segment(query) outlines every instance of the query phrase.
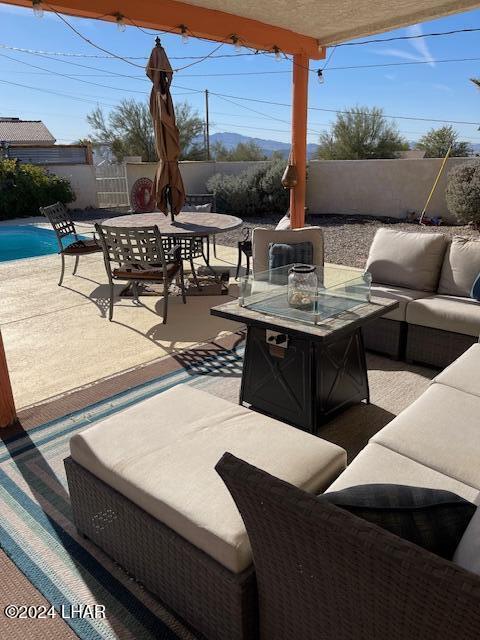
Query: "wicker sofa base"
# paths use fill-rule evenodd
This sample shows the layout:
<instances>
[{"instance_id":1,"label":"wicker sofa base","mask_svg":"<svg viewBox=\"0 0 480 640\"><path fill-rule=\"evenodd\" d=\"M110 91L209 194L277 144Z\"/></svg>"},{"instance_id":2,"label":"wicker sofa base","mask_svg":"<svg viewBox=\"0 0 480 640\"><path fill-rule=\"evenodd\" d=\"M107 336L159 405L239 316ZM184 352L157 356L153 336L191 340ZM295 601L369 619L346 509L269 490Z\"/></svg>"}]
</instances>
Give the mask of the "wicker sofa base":
<instances>
[{"instance_id":1,"label":"wicker sofa base","mask_svg":"<svg viewBox=\"0 0 480 640\"><path fill-rule=\"evenodd\" d=\"M365 347L367 350L386 355L397 360L403 358L405 353L405 343L407 326L405 322L400 322L383 318L377 318L364 326L362 330Z\"/></svg>"},{"instance_id":2,"label":"wicker sofa base","mask_svg":"<svg viewBox=\"0 0 480 640\"><path fill-rule=\"evenodd\" d=\"M464 353L467 349L478 341L478 337L471 336L422 326L408 324L406 351L406 360L425 364L439 368L443 368L449 365Z\"/></svg>"},{"instance_id":3,"label":"wicker sofa base","mask_svg":"<svg viewBox=\"0 0 480 640\"><path fill-rule=\"evenodd\" d=\"M64 462L66 470L75 525L80 533L89 538L180 617L209 640L253 640L258 637L258 611L256 582L253 566L239 574L234 574L92 474L69 457Z\"/></svg>"}]
</instances>

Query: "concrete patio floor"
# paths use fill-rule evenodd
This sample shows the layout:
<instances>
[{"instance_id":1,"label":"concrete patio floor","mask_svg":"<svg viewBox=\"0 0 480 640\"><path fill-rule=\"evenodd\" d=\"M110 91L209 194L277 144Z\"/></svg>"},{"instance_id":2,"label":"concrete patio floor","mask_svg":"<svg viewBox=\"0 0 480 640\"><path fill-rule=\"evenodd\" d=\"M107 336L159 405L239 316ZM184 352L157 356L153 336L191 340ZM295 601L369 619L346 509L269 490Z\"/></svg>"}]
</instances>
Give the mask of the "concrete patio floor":
<instances>
[{"instance_id":1,"label":"concrete patio floor","mask_svg":"<svg viewBox=\"0 0 480 640\"><path fill-rule=\"evenodd\" d=\"M162 325L163 299L155 297L141 297L140 305L129 299L116 300L113 323L106 318L108 303L108 285L101 253L81 258L77 275L72 277L73 258L68 263L63 287L57 285L61 263L57 255L0 263L0 324L6 351L17 409L26 407L105 378L236 331L240 325L210 316L211 307L231 299L231 296L208 296L188 297L184 306L180 297L170 296L168 324ZM217 246L218 259L211 262L229 268L233 274L236 261L236 248ZM237 297L238 289L234 282L230 287L232 297ZM116 288L117 295L122 288L119 284Z\"/></svg>"}]
</instances>

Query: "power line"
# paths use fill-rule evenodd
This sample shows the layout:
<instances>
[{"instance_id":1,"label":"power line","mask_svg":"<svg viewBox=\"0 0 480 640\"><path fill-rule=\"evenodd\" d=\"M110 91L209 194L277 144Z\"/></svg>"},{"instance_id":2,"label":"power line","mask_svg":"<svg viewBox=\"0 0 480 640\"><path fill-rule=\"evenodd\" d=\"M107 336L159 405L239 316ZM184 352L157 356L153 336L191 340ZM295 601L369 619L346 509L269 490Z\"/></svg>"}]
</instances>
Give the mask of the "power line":
<instances>
[{"instance_id":1,"label":"power line","mask_svg":"<svg viewBox=\"0 0 480 640\"><path fill-rule=\"evenodd\" d=\"M328 72L336 70L348 70L367 69L385 67L392 67L414 65L430 64L434 63L436 64L464 62L479 61L479 57L475 57L471 58L440 59L433 59L418 61L373 64L331 67L326 71Z\"/></svg>"},{"instance_id":2,"label":"power line","mask_svg":"<svg viewBox=\"0 0 480 640\"><path fill-rule=\"evenodd\" d=\"M236 106L245 109L262 116L267 116L268 114L263 113L251 108L241 104L239 104L233 101L220 94L216 93L210 92L211 94L216 96L225 101L235 105ZM289 125L292 124L288 121L269 115L270 120L275 120ZM320 132L311 129L307 129L308 132L318 135L320 135Z\"/></svg>"},{"instance_id":3,"label":"power line","mask_svg":"<svg viewBox=\"0 0 480 640\"><path fill-rule=\"evenodd\" d=\"M114 87L107 85L86 80L56 71L50 70L40 66L14 58L5 54L0 54L1 57L5 58L18 63L58 76L86 84L99 87L103 89L109 89L117 91L135 93L145 95L144 91L130 89L124 88Z\"/></svg>"},{"instance_id":4,"label":"power line","mask_svg":"<svg viewBox=\"0 0 480 640\"><path fill-rule=\"evenodd\" d=\"M433 59L418 61L372 64L360 65L340 66L330 67L326 70L326 64L320 71L327 72L338 70L353 70L391 67L415 65L451 63L461 63L466 62L479 61L480 57L475 57L471 58L439 59ZM217 77L240 76L291 74L291 70L267 70L265 71L230 72L197 74L182 74L183 78L192 77L190 78L201 77ZM308 69L313 73L318 73L313 69Z\"/></svg>"},{"instance_id":5,"label":"power line","mask_svg":"<svg viewBox=\"0 0 480 640\"><path fill-rule=\"evenodd\" d=\"M399 116L395 116L383 114L385 118L394 119L411 120L418 121L435 122L451 124L461 124L479 126L480 122L459 121L453 120L419 117ZM253 98L249 98L242 96L233 96L228 94L224 94L213 92L209 92L213 95L218 97L259 103L263 104L279 106L291 108L291 104L287 103L273 102L275 101ZM351 112L347 110L330 109L315 107L308 107L308 110L320 111L323 112L347 114ZM372 114L365 112L359 112L368 117L373 117Z\"/></svg>"},{"instance_id":6,"label":"power line","mask_svg":"<svg viewBox=\"0 0 480 640\"><path fill-rule=\"evenodd\" d=\"M476 28L475 27L439 32L432 32L424 34L411 35L372 39L361 41L336 44L337 47L343 47L363 45L373 44L387 42L407 40L442 36L446 36L463 33L471 33L480 31L480 27Z\"/></svg>"},{"instance_id":7,"label":"power line","mask_svg":"<svg viewBox=\"0 0 480 640\"><path fill-rule=\"evenodd\" d=\"M332 50L327 60L321 71L353 70L396 67L417 65L474 62L480 61L479 57L456 58L450 59L433 59L417 61L399 62L356 65L345 65L326 68L335 50L335 46ZM263 71L231 72L197 74L182 74L183 77L218 77L289 74L291 70L267 70ZM80 56L80 54L63 54L52 52L46 52L16 47L0 44L0 48L4 48L16 51L35 55L50 59L54 56L67 55L74 57ZM149 82L145 78L131 75L114 72L102 69L105 73L114 75ZM62 60L56 60L60 62L94 70L98 68ZM91 57L107 59L115 59L115 54L105 56L81 56L84 57ZM240 55L257 55L257 52L244 54L243 53L233 54L229 57L234 57ZM198 60L206 60L209 56L199 56ZM120 58L121 61L128 61L129 57L125 56ZM318 70L307 68L312 73L317 74ZM286 57L286 59L295 64L293 59ZM136 67L143 68L143 65L135 65Z\"/></svg>"},{"instance_id":8,"label":"power line","mask_svg":"<svg viewBox=\"0 0 480 640\"><path fill-rule=\"evenodd\" d=\"M85 98L77 97L73 95L55 91L23 84L5 80L0 79L0 83L8 85L31 89L40 92L59 96L86 103L93 103L112 108L116 106L116 105L104 103L99 102L99 100L92 96L93 99L89 99Z\"/></svg>"}]
</instances>

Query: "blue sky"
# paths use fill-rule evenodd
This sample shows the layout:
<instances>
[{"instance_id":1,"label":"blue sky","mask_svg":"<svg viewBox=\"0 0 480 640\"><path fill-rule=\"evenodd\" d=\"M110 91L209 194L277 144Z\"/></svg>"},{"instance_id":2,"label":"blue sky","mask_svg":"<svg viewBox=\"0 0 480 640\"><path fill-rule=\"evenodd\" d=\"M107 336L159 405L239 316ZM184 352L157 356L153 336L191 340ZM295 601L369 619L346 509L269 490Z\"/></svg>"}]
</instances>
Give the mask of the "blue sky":
<instances>
[{"instance_id":1,"label":"blue sky","mask_svg":"<svg viewBox=\"0 0 480 640\"><path fill-rule=\"evenodd\" d=\"M324 73L325 81L321 86L312 73L309 91L309 106L321 109L342 109L353 105L380 106L387 115L438 119L444 121L480 122L480 92L467 79L480 75L480 32L389 43L336 48ZM70 97L49 94L23 87L0 83L0 115L43 120L60 143L69 142L88 135L89 129L84 116L98 104L107 111L123 97L147 98L150 86L141 68L117 60L79 57L41 56L9 50L1 45L52 52L102 55L99 51L80 39L54 15L46 13L42 19L36 18L31 10L0 4L0 76L0 80L69 95ZM256 137L289 141L290 109L270 103L291 103L291 62L284 60L278 61L272 56L258 55L221 58L202 62L175 74L173 86L177 101L186 100L203 116L204 96L200 91L207 89L214 93L267 100L266 104L210 96L211 131L233 131ZM155 38L131 26L121 33L114 24L100 21L68 18L70 22L87 37L108 50L120 55L148 58ZM395 31L388 35L407 35L466 28L480 27L480 9ZM175 67L192 61L174 60L180 56L198 56L208 54L216 45L191 38L185 45L178 35L161 35L163 44ZM328 128L334 117L333 113L311 110L309 114L309 142L317 142L319 132ZM396 119L398 127L407 140L414 141L430 128L441 123ZM480 144L479 124L457 124L456 128L464 139ZM426 64L351 70L334 69L342 66L389 64L424 60ZM441 64L432 60L479 57L479 61ZM211 75L275 71L264 75ZM224 45L217 54L237 52L232 46ZM73 80L50 74L49 71L77 76ZM312 68L322 66L326 61L312 61ZM135 76L131 78L115 76L110 73ZM143 65L145 60L133 60L136 65ZM33 64L48 70L32 69ZM86 65L94 69L87 69L74 64ZM99 83L95 87L85 82Z\"/></svg>"}]
</instances>

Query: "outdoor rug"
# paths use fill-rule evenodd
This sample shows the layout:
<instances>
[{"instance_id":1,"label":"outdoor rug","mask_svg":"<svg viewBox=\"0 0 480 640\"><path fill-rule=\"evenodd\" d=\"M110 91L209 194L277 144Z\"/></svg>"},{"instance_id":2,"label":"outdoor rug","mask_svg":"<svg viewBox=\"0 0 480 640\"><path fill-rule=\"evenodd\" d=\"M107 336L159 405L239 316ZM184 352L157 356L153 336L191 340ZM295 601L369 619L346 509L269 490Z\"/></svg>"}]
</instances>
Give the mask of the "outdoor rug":
<instances>
[{"instance_id":1,"label":"outdoor rug","mask_svg":"<svg viewBox=\"0 0 480 640\"><path fill-rule=\"evenodd\" d=\"M105 605L106 619L87 619L73 618L63 621L65 634L51 633L50 638L70 638L74 634L83 640L119 639L123 640L178 639L192 640L195 636L154 598L91 543L77 535L72 519L63 463L63 459L69 454L69 438L76 432L96 421L131 404L182 383L194 386L237 403L240 383L243 349L240 343L235 349L220 349L201 359L191 353L183 353L181 366L155 379L70 415L16 434L0 443L0 546L35 589L59 610L72 604ZM424 390L434 372L372 356L369 360L373 404L355 407L342 414L325 428L321 435L348 448L350 460L372 434L389 421ZM31 632L20 635L0 633L2 640L18 637L24 639L45 637L30 626ZM13 585L10 602L18 596ZM40 626L49 620L37 621Z\"/></svg>"}]
</instances>

